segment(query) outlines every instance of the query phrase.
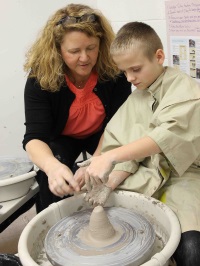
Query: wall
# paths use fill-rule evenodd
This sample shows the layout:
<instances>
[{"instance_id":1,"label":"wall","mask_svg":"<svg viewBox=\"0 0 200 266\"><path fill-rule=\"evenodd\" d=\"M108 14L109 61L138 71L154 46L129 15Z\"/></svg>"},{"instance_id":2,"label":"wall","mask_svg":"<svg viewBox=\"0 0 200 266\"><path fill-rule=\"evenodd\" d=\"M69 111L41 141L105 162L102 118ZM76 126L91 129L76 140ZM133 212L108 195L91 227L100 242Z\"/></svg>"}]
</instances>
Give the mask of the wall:
<instances>
[{"instance_id":1,"label":"wall","mask_svg":"<svg viewBox=\"0 0 200 266\"><path fill-rule=\"evenodd\" d=\"M145 22L152 26L157 31L163 42L165 51L167 52L167 41L165 19L165 0L81 0L77 1L55 0L0 0L0 93L0 156L26 156L26 152L22 148L22 141L25 129L24 124L24 107L23 96L26 77L23 71L24 57L25 53L39 31L45 23L48 17L54 13L54 11L70 3L82 3L100 9L106 17L110 20L115 31L117 31L124 23L135 20ZM166 66L167 64L167 53L166 55Z\"/></svg>"}]
</instances>

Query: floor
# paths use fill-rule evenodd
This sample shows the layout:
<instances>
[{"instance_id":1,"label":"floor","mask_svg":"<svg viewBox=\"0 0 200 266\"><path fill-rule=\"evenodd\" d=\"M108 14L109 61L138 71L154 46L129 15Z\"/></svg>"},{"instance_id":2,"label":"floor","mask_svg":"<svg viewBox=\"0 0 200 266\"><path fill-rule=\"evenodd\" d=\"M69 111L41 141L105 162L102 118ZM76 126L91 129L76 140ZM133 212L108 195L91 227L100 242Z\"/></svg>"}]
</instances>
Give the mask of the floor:
<instances>
[{"instance_id":1,"label":"floor","mask_svg":"<svg viewBox=\"0 0 200 266\"><path fill-rule=\"evenodd\" d=\"M26 212L20 216L12 223L1 233L0 234L0 253L7 254L16 254L18 253L18 249L17 249L19 238L24 228L27 224L36 214L35 205Z\"/></svg>"}]
</instances>

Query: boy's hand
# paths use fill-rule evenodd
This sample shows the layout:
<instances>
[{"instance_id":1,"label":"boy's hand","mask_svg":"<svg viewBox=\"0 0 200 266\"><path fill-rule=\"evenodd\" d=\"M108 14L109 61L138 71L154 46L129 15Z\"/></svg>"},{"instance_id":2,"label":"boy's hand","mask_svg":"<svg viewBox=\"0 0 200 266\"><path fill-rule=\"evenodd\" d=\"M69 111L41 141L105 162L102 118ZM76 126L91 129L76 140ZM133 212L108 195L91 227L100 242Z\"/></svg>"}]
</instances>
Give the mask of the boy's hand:
<instances>
[{"instance_id":1,"label":"boy's hand","mask_svg":"<svg viewBox=\"0 0 200 266\"><path fill-rule=\"evenodd\" d=\"M91 191L92 186L96 184L98 184L98 185L107 183L109 176L110 172L113 170L114 166L110 160L105 156L107 155L102 155L98 156L92 157L91 158L77 165L81 167L88 166L85 173L85 183L88 191Z\"/></svg>"},{"instance_id":2,"label":"boy's hand","mask_svg":"<svg viewBox=\"0 0 200 266\"><path fill-rule=\"evenodd\" d=\"M80 167L85 167L90 165L91 161L91 159L92 157L82 162L76 164Z\"/></svg>"},{"instance_id":3,"label":"boy's hand","mask_svg":"<svg viewBox=\"0 0 200 266\"><path fill-rule=\"evenodd\" d=\"M118 186L120 184L127 178L130 176L130 173L125 171L121 171L117 170L119 171L112 171L110 175L109 174L109 179L107 183L106 184L102 183L96 183L93 181L92 185L89 191L87 189L87 192L85 196L85 201L89 202L90 204L94 206L101 205L103 206L106 202L111 192L115 190Z\"/></svg>"},{"instance_id":4,"label":"boy's hand","mask_svg":"<svg viewBox=\"0 0 200 266\"><path fill-rule=\"evenodd\" d=\"M104 206L112 190L111 188L102 183L103 184L98 185L94 185L91 189L91 190L87 192L84 199L85 199L85 201L89 202L90 205L95 206L99 205Z\"/></svg>"}]
</instances>

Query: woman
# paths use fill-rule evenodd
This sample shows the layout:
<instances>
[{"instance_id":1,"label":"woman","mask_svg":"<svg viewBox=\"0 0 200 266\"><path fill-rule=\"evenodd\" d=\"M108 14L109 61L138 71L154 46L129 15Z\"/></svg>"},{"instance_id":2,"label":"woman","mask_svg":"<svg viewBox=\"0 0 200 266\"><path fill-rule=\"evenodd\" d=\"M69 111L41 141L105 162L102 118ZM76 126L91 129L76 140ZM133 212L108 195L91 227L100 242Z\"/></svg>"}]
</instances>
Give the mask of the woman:
<instances>
[{"instance_id":1,"label":"woman","mask_svg":"<svg viewBox=\"0 0 200 266\"><path fill-rule=\"evenodd\" d=\"M99 155L104 128L113 115L131 93L131 85L123 75L119 73L117 67L112 60L109 51L110 45L114 37L113 30L105 17L99 12L85 5L71 4L56 12L48 21L41 34L27 53L24 69L28 73L28 77L25 88L25 102L26 132L24 136L23 145L33 163L39 167L37 178L40 188L40 199L37 208L38 212L65 196L80 190L84 183L84 169L79 169L73 178L72 169L75 161L81 152L85 150L92 155Z\"/></svg>"}]
</instances>

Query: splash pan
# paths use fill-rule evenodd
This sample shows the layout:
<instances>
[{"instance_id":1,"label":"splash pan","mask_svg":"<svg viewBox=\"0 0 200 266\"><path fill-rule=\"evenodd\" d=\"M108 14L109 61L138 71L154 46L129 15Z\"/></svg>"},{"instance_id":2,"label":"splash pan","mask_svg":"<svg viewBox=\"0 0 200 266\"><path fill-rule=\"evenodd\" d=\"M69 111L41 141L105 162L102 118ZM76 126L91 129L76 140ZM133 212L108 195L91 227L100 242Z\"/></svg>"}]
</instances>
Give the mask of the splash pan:
<instances>
[{"instance_id":1,"label":"splash pan","mask_svg":"<svg viewBox=\"0 0 200 266\"><path fill-rule=\"evenodd\" d=\"M144 262L141 263L142 266L168 266L170 258L173 254L179 244L181 233L179 221L173 211L156 199L140 194L134 192L122 191L113 191L110 195L105 207L106 208L116 207L117 208L124 208L132 212L136 212L146 218L152 226L156 236L154 245L149 258ZM57 203L54 203L38 214L27 224L20 237L18 244L18 254L23 266L51 266L53 265L48 258L44 248L46 237L51 228L63 219L70 216L77 215L74 213L91 211L91 209L84 201L84 194L75 196L63 200ZM79 260L78 258L76 262L71 264L68 263L64 265L80 266L82 262L82 255ZM119 266L124 265L121 261L115 264ZM134 263L130 263L129 266L135 266ZM100 265L108 265L106 262ZM121 219L122 215L117 217Z\"/></svg>"}]
</instances>

